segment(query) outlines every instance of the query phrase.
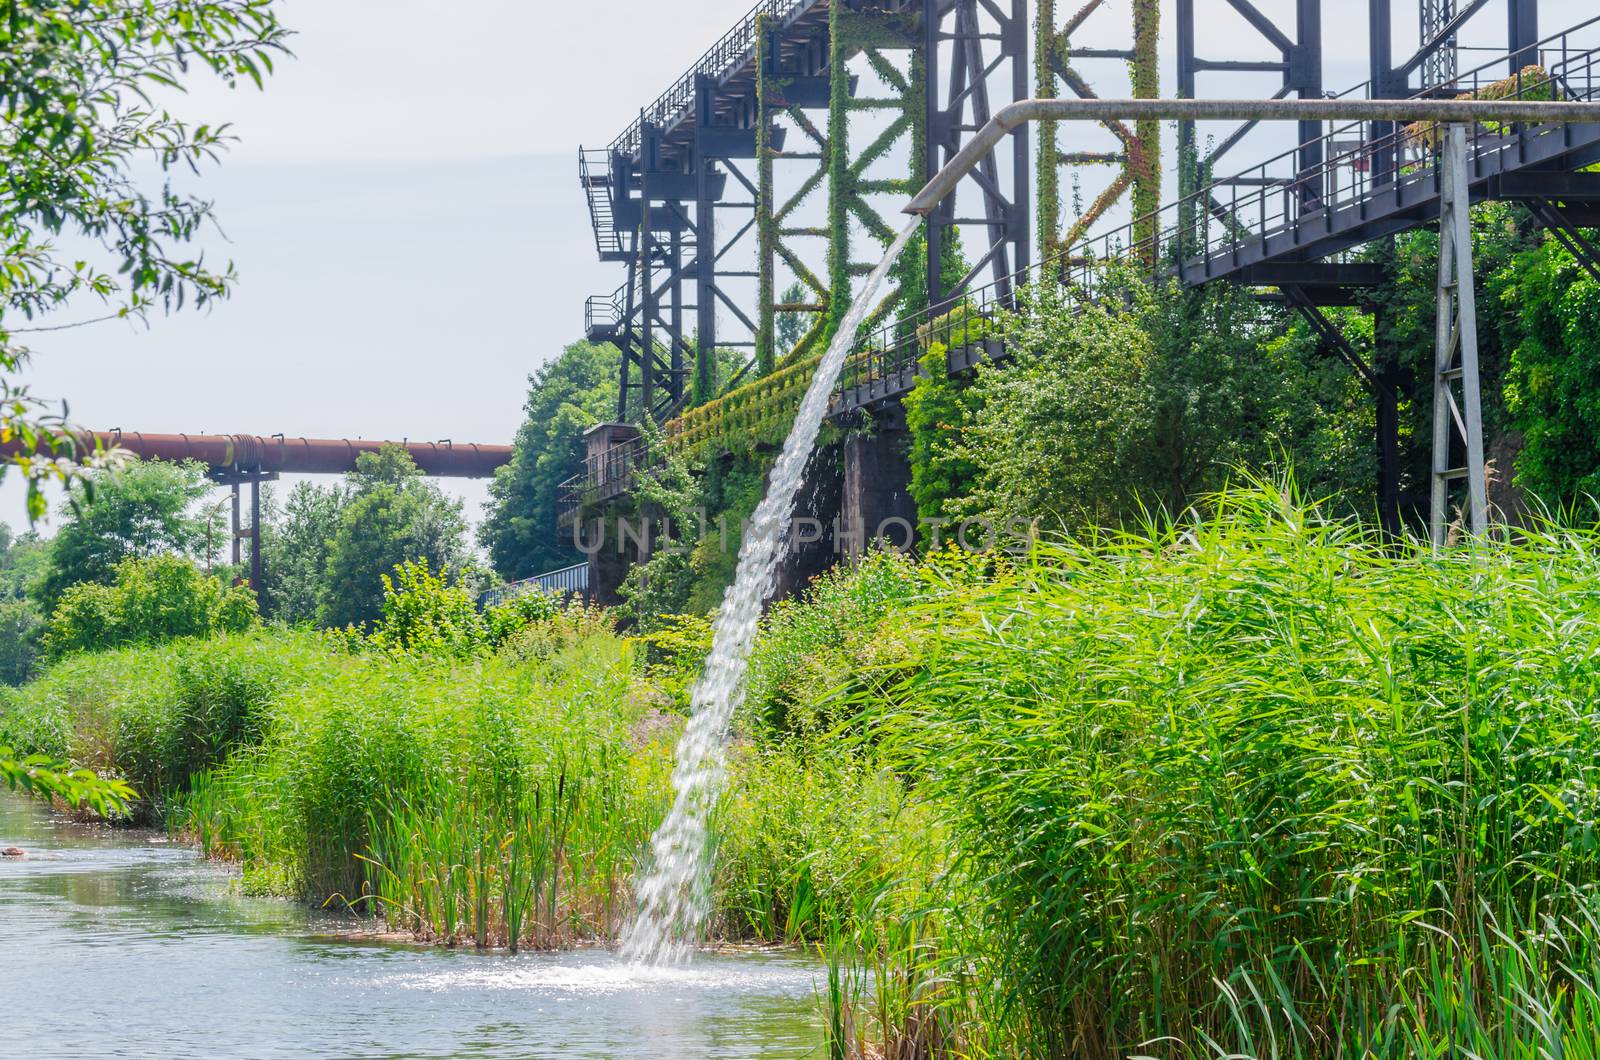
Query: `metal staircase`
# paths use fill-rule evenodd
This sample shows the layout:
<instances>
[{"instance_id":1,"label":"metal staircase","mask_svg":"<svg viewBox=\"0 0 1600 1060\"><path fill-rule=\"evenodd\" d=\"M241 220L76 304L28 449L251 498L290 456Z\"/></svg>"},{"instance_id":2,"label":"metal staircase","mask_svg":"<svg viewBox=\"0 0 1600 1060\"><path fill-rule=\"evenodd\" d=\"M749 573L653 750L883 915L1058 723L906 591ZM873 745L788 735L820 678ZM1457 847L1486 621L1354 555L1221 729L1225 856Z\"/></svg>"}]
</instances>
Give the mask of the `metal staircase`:
<instances>
[{"instance_id":1,"label":"metal staircase","mask_svg":"<svg viewBox=\"0 0 1600 1060\"><path fill-rule=\"evenodd\" d=\"M585 193L599 257L601 261L626 261L630 255L629 239L624 239L624 233L617 227L614 207L615 197L612 180L611 158L609 150L591 150L579 148L580 181Z\"/></svg>"}]
</instances>

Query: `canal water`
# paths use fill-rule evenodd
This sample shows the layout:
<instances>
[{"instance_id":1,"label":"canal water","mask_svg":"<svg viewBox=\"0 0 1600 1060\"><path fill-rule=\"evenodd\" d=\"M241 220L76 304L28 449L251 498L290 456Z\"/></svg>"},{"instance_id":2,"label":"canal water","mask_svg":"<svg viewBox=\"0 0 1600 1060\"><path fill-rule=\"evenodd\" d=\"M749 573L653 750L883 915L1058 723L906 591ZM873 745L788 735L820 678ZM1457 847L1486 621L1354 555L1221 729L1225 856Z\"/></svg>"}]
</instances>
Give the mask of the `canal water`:
<instances>
[{"instance_id":1,"label":"canal water","mask_svg":"<svg viewBox=\"0 0 1600 1060\"><path fill-rule=\"evenodd\" d=\"M515 956L446 950L351 937L348 922L287 902L241 896L233 873L160 836L78 825L0 790L0 849L14 844L28 852L23 859L0 858L0 1057L264 1057L791 1058L820 1056L816 964L794 955L703 955L684 968L638 970L600 951Z\"/></svg>"}]
</instances>

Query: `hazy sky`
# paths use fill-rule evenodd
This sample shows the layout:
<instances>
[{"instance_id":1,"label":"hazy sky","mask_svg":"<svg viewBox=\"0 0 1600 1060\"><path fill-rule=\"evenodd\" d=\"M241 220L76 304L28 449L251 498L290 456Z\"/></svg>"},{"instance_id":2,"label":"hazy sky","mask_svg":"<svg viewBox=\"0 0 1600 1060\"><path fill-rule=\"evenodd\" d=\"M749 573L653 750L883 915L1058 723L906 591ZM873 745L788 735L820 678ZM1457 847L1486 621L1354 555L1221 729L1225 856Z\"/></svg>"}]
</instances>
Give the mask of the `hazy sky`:
<instances>
[{"instance_id":1,"label":"hazy sky","mask_svg":"<svg viewBox=\"0 0 1600 1060\"><path fill-rule=\"evenodd\" d=\"M241 141L204 181L227 238L212 237L208 253L236 261L241 280L236 296L207 313L152 318L148 327L117 323L26 337L37 355L26 379L40 395L70 398L72 419L83 426L159 432L270 433L507 442L519 424L528 373L581 332L583 298L618 285L620 267L597 264L575 169L577 146L604 144L742 14L749 0L585 0L581 2L486 0L280 0L281 17L297 32L290 57L262 93L199 80L174 109L196 121L231 121ZM1366 78L1365 4L1326 0L1327 86L1336 90ZM1222 0L1202 0L1201 47L1222 58L1264 53L1234 16L1215 16ZM1545 33L1586 16L1593 0L1544 0ZM20 484L10 479L0 489L0 519L23 524ZM1129 0L1111 0L1096 18L1109 32L1126 25ZM484 486L443 480L477 518ZM1492 0L1480 34L1503 33L1505 0ZM1396 21L1397 52L1416 37L1415 16L1408 11ZM1250 82L1202 84L1203 95L1239 94ZM1292 0L1258 0L1269 13L1292 10ZM1162 49L1171 52L1170 20Z\"/></svg>"}]
</instances>

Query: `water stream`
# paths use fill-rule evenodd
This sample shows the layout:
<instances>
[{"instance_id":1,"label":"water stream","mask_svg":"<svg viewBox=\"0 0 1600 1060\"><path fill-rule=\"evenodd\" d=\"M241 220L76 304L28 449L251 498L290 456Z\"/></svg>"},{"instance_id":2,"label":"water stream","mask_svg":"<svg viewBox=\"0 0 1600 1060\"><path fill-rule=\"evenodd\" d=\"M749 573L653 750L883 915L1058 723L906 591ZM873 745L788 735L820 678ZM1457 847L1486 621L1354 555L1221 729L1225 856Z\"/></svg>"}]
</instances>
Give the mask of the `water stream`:
<instances>
[{"instance_id":1,"label":"water stream","mask_svg":"<svg viewBox=\"0 0 1600 1060\"><path fill-rule=\"evenodd\" d=\"M638 965L678 965L690 959L710 911L710 867L707 853L708 819L723 786L730 721L742 700L747 666L763 604L770 593L777 568L789 546L795 501L834 387L863 320L891 268L922 223L918 217L899 234L859 292L818 365L769 480L768 491L753 514L742 545L735 577L713 622L713 648L691 693L691 716L676 750L673 806L652 839L652 864L635 890L640 908L623 935L622 954Z\"/></svg>"},{"instance_id":2,"label":"water stream","mask_svg":"<svg viewBox=\"0 0 1600 1060\"><path fill-rule=\"evenodd\" d=\"M357 923L285 901L242 896L231 871L160 835L78 825L0 788L0 849L15 843L28 857L0 859L0 1057L314 1057L607 1058L611 1060L794 1060L821 1055L817 963L797 953L707 954L688 968L637 968L602 950L517 955L417 945L351 933Z\"/></svg>"}]
</instances>

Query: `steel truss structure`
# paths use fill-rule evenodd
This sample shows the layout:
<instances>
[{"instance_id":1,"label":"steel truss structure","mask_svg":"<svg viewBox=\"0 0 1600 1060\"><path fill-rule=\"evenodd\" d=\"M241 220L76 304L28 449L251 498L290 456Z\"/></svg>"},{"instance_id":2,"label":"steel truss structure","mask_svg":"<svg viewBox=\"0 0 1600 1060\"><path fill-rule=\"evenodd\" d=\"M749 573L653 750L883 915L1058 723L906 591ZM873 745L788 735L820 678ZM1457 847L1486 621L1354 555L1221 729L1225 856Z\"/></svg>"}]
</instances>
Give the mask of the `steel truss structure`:
<instances>
[{"instance_id":1,"label":"steel truss structure","mask_svg":"<svg viewBox=\"0 0 1600 1060\"><path fill-rule=\"evenodd\" d=\"M1132 97L1160 96L1158 3L1133 0L1127 47L1077 46L1118 9L1104 0L1082 0L1064 17L1053 0L1034 0L1030 48L1027 0L764 0L607 149L579 155L600 257L626 265L627 279L615 294L590 300L589 335L618 344L622 376L619 420L662 419L728 385L714 371L718 350L746 349L742 379L798 361L832 333L861 271L851 235L887 240L881 199L910 190L950 161L997 108L1025 97L1095 99L1094 63L1126 64ZM1234 176L1217 179L1216 167L1245 150L1262 155L1255 120L1225 125L1203 152L1196 120L1179 122L1178 201L1161 210L1160 124L1105 120L1119 147L1110 152L1063 151L1056 122L1039 122L1036 160L1020 126L991 148L929 219L925 245L906 257L836 404L848 411L895 399L915 376L914 332L960 299L973 308L1009 304L1033 257L1066 275L1141 246L1152 263L1169 262L1189 285L1224 279L1272 289L1306 318L1328 352L1347 361L1374 396L1384 521L1399 526L1399 400L1426 392L1380 343L1365 359L1324 310L1332 305L1377 311L1368 293L1385 279L1382 267L1341 260L1344 251L1442 218L1447 227L1473 197L1518 200L1599 277L1600 249L1582 231L1600 222L1600 175L1574 171L1600 158L1600 126L1547 134L1474 128L1467 133L1466 194L1450 201L1429 135L1379 120L1340 126L1301 120L1294 148ZM1395 21L1414 1L1367 0L1370 81L1342 94L1379 100L1487 94L1505 77L1514 96L1547 84L1548 98L1595 99L1600 71L1593 45L1575 37L1597 20L1541 40L1538 0L1415 0L1419 46L1397 59ZM1324 98L1323 0L1280 0L1269 14L1261 0L1175 0L1176 95L1198 99L1217 75L1268 75L1271 99ZM1059 201L1063 173L1078 179L1091 167L1114 174L1086 212L1069 220ZM1458 41L1503 19L1505 56L1462 73ZM1242 29L1234 54L1198 54L1196 23L1226 17ZM1081 239L1126 197L1134 222L1093 245ZM783 313L806 318L798 344L781 349L775 325ZM1436 370L1437 409L1464 376L1462 365ZM951 269L957 230L973 259ZM784 274L800 283L800 299L778 294ZM853 117L871 134L850 136Z\"/></svg>"},{"instance_id":2,"label":"steel truss structure","mask_svg":"<svg viewBox=\"0 0 1600 1060\"><path fill-rule=\"evenodd\" d=\"M864 234L873 247L893 238L883 208L907 198L988 120L993 105L1024 97L1028 89L1026 0L766 0L748 15L606 150L580 150L580 174L601 259L624 264L627 278L615 292L588 300L587 337L616 344L621 354L618 419L660 421L751 375L762 375L804 358L831 334L849 305L853 281L868 271L875 254L856 245ZM897 270L895 288L878 307L874 319L949 301L980 275L1002 283L1029 264L1030 165L1027 140L1021 132L970 176L959 216L955 199L928 227L925 240ZM799 341L782 349L776 324L783 314L803 318ZM730 379L717 378L719 355L744 349L747 363ZM955 229L984 233L971 261L960 261ZM783 294L785 275L803 292L798 298Z\"/></svg>"},{"instance_id":3,"label":"steel truss structure","mask_svg":"<svg viewBox=\"0 0 1600 1060\"><path fill-rule=\"evenodd\" d=\"M1129 198L1135 218L1152 217L1159 209L1161 197L1161 131L1159 123L1148 121L1133 124L1112 120L1102 124L1118 143L1117 151L1060 150L1058 122L1046 121L1038 123L1037 226L1041 259L1065 269L1064 255L1102 222L1118 203ZM1160 26L1159 6L1154 0L1134 0L1129 48L1076 47L1073 40L1095 26L1094 17L1107 22L1112 8L1103 0L1088 0L1063 20L1057 13L1056 0L1036 0L1033 96L1058 99L1063 88L1082 100L1100 96L1085 70L1101 75L1107 62L1125 65L1132 98L1157 98L1160 94L1160 69L1157 48ZM1115 174L1087 207L1067 224L1060 199L1061 175L1069 174L1075 191L1090 171L1111 167Z\"/></svg>"}]
</instances>

